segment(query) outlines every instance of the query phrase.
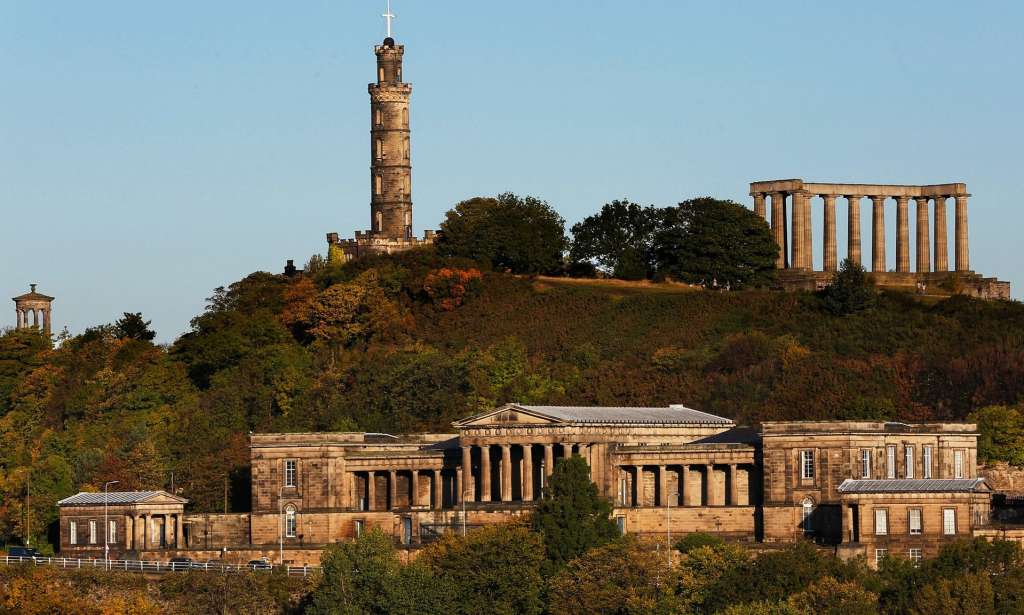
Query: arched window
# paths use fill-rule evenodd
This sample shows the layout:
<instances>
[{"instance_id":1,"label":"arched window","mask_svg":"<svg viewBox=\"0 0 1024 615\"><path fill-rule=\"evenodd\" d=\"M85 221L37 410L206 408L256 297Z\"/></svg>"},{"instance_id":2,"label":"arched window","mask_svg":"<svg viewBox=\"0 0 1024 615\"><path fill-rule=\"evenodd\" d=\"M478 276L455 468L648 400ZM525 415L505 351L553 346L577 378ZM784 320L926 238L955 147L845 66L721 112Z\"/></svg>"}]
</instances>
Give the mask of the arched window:
<instances>
[{"instance_id":1,"label":"arched window","mask_svg":"<svg viewBox=\"0 0 1024 615\"><path fill-rule=\"evenodd\" d=\"M383 114L381 109L377 108L375 111L375 124L378 126L382 125L383 121Z\"/></svg>"},{"instance_id":2,"label":"arched window","mask_svg":"<svg viewBox=\"0 0 1024 615\"><path fill-rule=\"evenodd\" d=\"M805 534L813 534L813 518L814 504L813 500L809 498L805 498L802 503L801 517L803 530Z\"/></svg>"},{"instance_id":3,"label":"arched window","mask_svg":"<svg viewBox=\"0 0 1024 615\"><path fill-rule=\"evenodd\" d=\"M378 81L382 83L384 80L384 68L379 66L378 71Z\"/></svg>"},{"instance_id":4,"label":"arched window","mask_svg":"<svg viewBox=\"0 0 1024 615\"><path fill-rule=\"evenodd\" d=\"M384 156L383 153L383 140L378 138L376 141L375 155L377 160L382 160Z\"/></svg>"},{"instance_id":5,"label":"arched window","mask_svg":"<svg viewBox=\"0 0 1024 615\"><path fill-rule=\"evenodd\" d=\"M285 509L285 537L292 538L296 537L297 524L296 511L295 507L289 504Z\"/></svg>"},{"instance_id":6,"label":"arched window","mask_svg":"<svg viewBox=\"0 0 1024 615\"><path fill-rule=\"evenodd\" d=\"M382 231L382 212L377 211L375 217L375 229L378 233Z\"/></svg>"},{"instance_id":7,"label":"arched window","mask_svg":"<svg viewBox=\"0 0 1024 615\"><path fill-rule=\"evenodd\" d=\"M400 66L397 70L397 81L400 82L401 82L402 78L402 69Z\"/></svg>"},{"instance_id":8,"label":"arched window","mask_svg":"<svg viewBox=\"0 0 1024 615\"><path fill-rule=\"evenodd\" d=\"M377 196L382 194L382 175L376 175L374 180L375 184L374 187L374 191Z\"/></svg>"}]
</instances>

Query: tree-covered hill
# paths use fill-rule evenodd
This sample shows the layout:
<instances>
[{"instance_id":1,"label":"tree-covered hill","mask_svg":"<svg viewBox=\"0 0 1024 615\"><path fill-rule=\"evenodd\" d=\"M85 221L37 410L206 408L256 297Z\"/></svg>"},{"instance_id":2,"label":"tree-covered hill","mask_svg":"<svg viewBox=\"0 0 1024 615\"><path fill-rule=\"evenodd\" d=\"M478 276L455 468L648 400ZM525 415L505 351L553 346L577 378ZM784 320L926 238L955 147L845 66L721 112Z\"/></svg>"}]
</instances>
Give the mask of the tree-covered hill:
<instances>
[{"instance_id":1,"label":"tree-covered hill","mask_svg":"<svg viewBox=\"0 0 1024 615\"><path fill-rule=\"evenodd\" d=\"M167 348L154 346L140 314L62 341L54 348L33 333L8 331L0 341L0 539L23 539L29 512L37 543L55 516L54 501L75 491L119 479L124 488L171 488L171 483L201 510L244 509L248 502L248 432L253 431L361 430L395 432L451 429L451 421L503 402L631 405L681 403L752 425L764 420L824 418L926 420L964 419L986 405L1016 405L1024 389L1024 305L955 298L927 304L907 295L881 294L870 308L840 317L817 295L753 290L721 292L670 284L526 277L487 272L473 261L440 257L428 250L327 267L294 278L258 272L216 292L189 332ZM988 454L1021 444L995 440ZM1002 413L999 420L1020 423L1020 413ZM32 486L31 511L24 509L29 482Z\"/></svg>"}]
</instances>

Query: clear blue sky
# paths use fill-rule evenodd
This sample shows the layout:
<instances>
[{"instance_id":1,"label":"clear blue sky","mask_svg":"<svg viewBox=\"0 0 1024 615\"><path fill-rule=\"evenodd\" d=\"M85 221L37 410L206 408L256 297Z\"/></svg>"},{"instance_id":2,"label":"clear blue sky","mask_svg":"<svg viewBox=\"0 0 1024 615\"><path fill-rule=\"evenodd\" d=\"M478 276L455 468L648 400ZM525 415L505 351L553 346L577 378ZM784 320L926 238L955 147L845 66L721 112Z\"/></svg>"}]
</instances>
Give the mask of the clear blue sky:
<instances>
[{"instance_id":1,"label":"clear blue sky","mask_svg":"<svg viewBox=\"0 0 1024 615\"><path fill-rule=\"evenodd\" d=\"M463 198L509 190L545 198L572 224L617 197L666 206L692 196L712 195L746 202L749 181L793 177L822 181L905 183L968 182L973 269L1012 281L1020 298L1024 252L1020 250L1024 77L1024 3L943 1L867 2L694 2L674 0L520 0L512 2L394 0L396 38L406 45L406 79L414 84L412 113L416 229L435 228L446 210ZM38 281L42 291L56 296L54 322L75 332L141 310L167 342L184 331L213 289L255 270L280 271L288 257L300 262L323 250L325 232L349 233L369 226L369 111L366 84L374 78L373 45L383 38L383 0L310 0L294 3L220 0L161 3L0 0L0 291L10 298ZM865 260L869 259L869 224L865 210ZM0 323L14 324L10 302Z\"/></svg>"}]
</instances>

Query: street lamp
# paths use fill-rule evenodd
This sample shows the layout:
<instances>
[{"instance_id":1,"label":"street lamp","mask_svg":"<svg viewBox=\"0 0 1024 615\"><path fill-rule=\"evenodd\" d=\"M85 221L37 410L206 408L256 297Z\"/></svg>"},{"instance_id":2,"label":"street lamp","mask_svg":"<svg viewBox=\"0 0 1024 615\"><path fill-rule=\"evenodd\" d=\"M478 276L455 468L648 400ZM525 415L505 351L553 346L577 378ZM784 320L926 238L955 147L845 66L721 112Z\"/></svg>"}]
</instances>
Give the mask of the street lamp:
<instances>
[{"instance_id":1,"label":"street lamp","mask_svg":"<svg viewBox=\"0 0 1024 615\"><path fill-rule=\"evenodd\" d=\"M108 509L108 486L119 484L119 480L104 482L104 529L103 533L104 539L104 553L106 566L109 570L109 547L110 541L109 532Z\"/></svg>"}]
</instances>

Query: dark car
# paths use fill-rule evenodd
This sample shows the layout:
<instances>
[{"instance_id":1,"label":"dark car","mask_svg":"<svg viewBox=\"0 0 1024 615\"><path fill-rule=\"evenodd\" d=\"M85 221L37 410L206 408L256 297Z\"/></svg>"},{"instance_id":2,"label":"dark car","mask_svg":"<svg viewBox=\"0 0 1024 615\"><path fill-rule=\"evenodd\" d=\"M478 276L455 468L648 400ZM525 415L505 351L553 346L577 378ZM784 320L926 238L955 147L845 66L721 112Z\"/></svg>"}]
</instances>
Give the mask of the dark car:
<instances>
[{"instance_id":1,"label":"dark car","mask_svg":"<svg viewBox=\"0 0 1024 615\"><path fill-rule=\"evenodd\" d=\"M46 558L33 547L15 546L8 549L8 557L13 558L21 558L21 561L29 561L36 562Z\"/></svg>"},{"instance_id":2,"label":"dark car","mask_svg":"<svg viewBox=\"0 0 1024 615\"><path fill-rule=\"evenodd\" d=\"M169 560L169 566L172 571L186 571L192 569L195 563L190 558L184 557L176 557Z\"/></svg>"},{"instance_id":3,"label":"dark car","mask_svg":"<svg viewBox=\"0 0 1024 615\"><path fill-rule=\"evenodd\" d=\"M259 559L248 561L247 568L254 570L268 570L272 569L272 566L267 558L261 558Z\"/></svg>"}]
</instances>

